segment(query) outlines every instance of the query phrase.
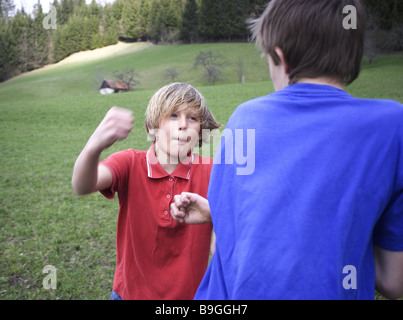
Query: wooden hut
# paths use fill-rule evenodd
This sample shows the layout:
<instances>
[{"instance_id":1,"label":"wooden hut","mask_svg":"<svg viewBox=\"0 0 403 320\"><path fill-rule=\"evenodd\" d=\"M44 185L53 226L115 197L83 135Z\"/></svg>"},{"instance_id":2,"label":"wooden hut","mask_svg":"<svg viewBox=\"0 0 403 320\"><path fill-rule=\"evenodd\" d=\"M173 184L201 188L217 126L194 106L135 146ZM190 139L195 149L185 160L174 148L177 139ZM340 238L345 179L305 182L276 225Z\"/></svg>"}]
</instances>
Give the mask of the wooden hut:
<instances>
[{"instance_id":1,"label":"wooden hut","mask_svg":"<svg viewBox=\"0 0 403 320\"><path fill-rule=\"evenodd\" d=\"M108 79L104 79L101 85L100 89L100 93L104 95L104 94L108 94L124 92L130 91L133 87L129 84L121 81L119 81Z\"/></svg>"}]
</instances>

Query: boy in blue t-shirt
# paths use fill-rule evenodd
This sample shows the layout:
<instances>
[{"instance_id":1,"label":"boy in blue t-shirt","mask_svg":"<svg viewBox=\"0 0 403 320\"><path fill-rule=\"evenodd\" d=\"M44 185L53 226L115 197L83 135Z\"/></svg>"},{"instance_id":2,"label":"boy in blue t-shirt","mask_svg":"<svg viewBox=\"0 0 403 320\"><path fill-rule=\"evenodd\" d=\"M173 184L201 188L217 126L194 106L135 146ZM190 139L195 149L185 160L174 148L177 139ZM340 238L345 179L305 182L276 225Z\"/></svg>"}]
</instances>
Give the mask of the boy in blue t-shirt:
<instances>
[{"instance_id":1,"label":"boy in blue t-shirt","mask_svg":"<svg viewBox=\"0 0 403 320\"><path fill-rule=\"evenodd\" d=\"M261 17L254 22L252 29L256 42L267 57L276 93L246 102L238 107L229 120L213 166L208 196L208 201L194 194L186 193L176 196L170 212L179 222L194 223L212 220L216 236L216 251L196 295L195 299L374 299L375 288L389 299L403 296L403 105L395 101L357 99L342 90L358 77L362 58L365 23L363 5L357 0L272 0ZM246 164L254 163L253 170L241 171L245 165L238 165L236 160L239 155L247 155ZM252 129L254 138L247 137Z\"/></svg>"}]
</instances>

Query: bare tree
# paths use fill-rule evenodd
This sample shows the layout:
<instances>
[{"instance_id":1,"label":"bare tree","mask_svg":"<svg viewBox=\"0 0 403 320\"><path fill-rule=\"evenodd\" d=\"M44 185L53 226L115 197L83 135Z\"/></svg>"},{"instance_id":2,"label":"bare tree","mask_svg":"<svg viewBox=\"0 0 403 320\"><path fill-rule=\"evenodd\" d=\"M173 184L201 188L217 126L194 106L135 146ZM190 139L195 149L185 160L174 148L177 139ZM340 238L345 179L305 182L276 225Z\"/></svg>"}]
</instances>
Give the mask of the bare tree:
<instances>
[{"instance_id":1,"label":"bare tree","mask_svg":"<svg viewBox=\"0 0 403 320\"><path fill-rule=\"evenodd\" d=\"M198 55L195 60L194 67L196 70L200 66L204 67L205 72L204 76L208 82L209 86L210 84L214 85L217 81L222 80L222 71L219 69L228 65L229 65L229 62L225 60L225 58L221 55L216 54L211 51L200 51Z\"/></svg>"},{"instance_id":2,"label":"bare tree","mask_svg":"<svg viewBox=\"0 0 403 320\"><path fill-rule=\"evenodd\" d=\"M130 69L127 67L121 72L117 71L113 71L113 75L119 80L127 84L133 88L134 87L140 84L140 81L137 79L141 76L137 73L135 73L135 69Z\"/></svg>"},{"instance_id":3,"label":"bare tree","mask_svg":"<svg viewBox=\"0 0 403 320\"><path fill-rule=\"evenodd\" d=\"M179 75L179 70L178 72L176 68L168 68L167 70L166 68L163 78L163 80L172 82L173 83Z\"/></svg>"}]
</instances>

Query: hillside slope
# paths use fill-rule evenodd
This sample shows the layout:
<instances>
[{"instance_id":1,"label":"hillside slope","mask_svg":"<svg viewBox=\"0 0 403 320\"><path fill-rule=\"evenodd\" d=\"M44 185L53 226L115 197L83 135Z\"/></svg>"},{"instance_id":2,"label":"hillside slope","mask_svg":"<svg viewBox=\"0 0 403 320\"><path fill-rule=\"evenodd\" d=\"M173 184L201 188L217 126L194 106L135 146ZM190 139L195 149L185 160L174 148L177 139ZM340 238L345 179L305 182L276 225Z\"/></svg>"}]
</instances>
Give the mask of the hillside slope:
<instances>
[{"instance_id":1,"label":"hillside slope","mask_svg":"<svg viewBox=\"0 0 403 320\"><path fill-rule=\"evenodd\" d=\"M16 77L0 84L0 96L5 99L9 96L12 100L20 96L22 91L26 95L39 98L98 94L98 89L104 78L113 76L113 71L122 71L127 68L133 68L139 75L140 84L135 90L154 89L159 87L167 82L164 78L164 74L168 68L175 68L179 74L175 81L189 82L195 85L205 85L202 68L197 69L193 68L196 56L202 51L211 51L222 56L228 62L228 66L222 68L223 74L223 83L238 83L238 68L242 60L245 82L255 82L269 79L266 61L260 57L260 53L253 44L243 43L226 43L183 45L153 45L146 43L135 43L133 44L121 44L75 54L58 63Z\"/></svg>"}]
</instances>

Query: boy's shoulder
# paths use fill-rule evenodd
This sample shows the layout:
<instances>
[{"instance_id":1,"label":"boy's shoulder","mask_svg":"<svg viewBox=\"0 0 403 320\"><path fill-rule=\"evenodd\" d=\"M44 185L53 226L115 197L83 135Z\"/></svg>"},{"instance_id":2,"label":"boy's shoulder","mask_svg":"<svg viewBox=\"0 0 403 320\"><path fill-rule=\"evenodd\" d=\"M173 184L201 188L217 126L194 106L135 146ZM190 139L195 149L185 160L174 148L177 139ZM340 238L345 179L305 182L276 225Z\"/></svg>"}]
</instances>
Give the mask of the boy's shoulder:
<instances>
[{"instance_id":1,"label":"boy's shoulder","mask_svg":"<svg viewBox=\"0 0 403 320\"><path fill-rule=\"evenodd\" d=\"M129 158L145 158L147 153L147 151L144 151L132 149L124 149L126 150L118 151L110 155L109 158L122 158L120 159Z\"/></svg>"},{"instance_id":2,"label":"boy's shoulder","mask_svg":"<svg viewBox=\"0 0 403 320\"><path fill-rule=\"evenodd\" d=\"M264 96L258 97L245 102L238 106L236 113L241 116L254 113L260 110L268 111L268 109L281 106L291 107L312 106L328 106L333 105L335 106L362 107L361 110L365 109L369 112L402 114L403 110L403 104L397 101L392 100L374 99L355 97L343 90L327 85L320 85L305 83L291 85L283 89Z\"/></svg>"},{"instance_id":3,"label":"boy's shoulder","mask_svg":"<svg viewBox=\"0 0 403 320\"><path fill-rule=\"evenodd\" d=\"M399 102L394 100L378 99L377 99L356 98L355 97L356 102L362 104L367 104L373 107L374 106L376 107L381 106L386 109L385 110L389 112L394 112L399 113L403 112L403 104Z\"/></svg>"},{"instance_id":4,"label":"boy's shoulder","mask_svg":"<svg viewBox=\"0 0 403 320\"><path fill-rule=\"evenodd\" d=\"M277 121L281 120L287 122L291 119L301 119L302 116L317 117L323 116L328 118L339 119L348 119L350 122L355 121L362 124L371 124L378 128L384 126L391 126L399 130L403 131L403 104L393 100L371 99L366 99L353 96L346 91L329 86L322 85L302 84L295 84L264 96L258 97L245 102L238 106L230 118L227 124L227 128L233 129L252 128L266 128Z\"/></svg>"},{"instance_id":5,"label":"boy's shoulder","mask_svg":"<svg viewBox=\"0 0 403 320\"><path fill-rule=\"evenodd\" d=\"M392 100L372 99L354 98L354 105L357 109L361 109L360 113L368 119L373 119L373 121L377 123L379 128L380 127L384 126L389 127L400 128L400 131L403 131L403 104L397 101Z\"/></svg>"},{"instance_id":6,"label":"boy's shoulder","mask_svg":"<svg viewBox=\"0 0 403 320\"><path fill-rule=\"evenodd\" d=\"M146 161L147 153L147 151L136 150L132 149L128 149L124 150L113 153L106 158L101 163L110 167L112 166L116 168L123 167L130 167L135 163Z\"/></svg>"}]
</instances>

